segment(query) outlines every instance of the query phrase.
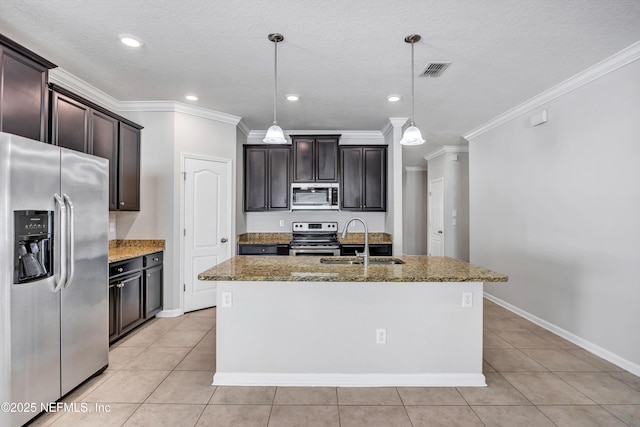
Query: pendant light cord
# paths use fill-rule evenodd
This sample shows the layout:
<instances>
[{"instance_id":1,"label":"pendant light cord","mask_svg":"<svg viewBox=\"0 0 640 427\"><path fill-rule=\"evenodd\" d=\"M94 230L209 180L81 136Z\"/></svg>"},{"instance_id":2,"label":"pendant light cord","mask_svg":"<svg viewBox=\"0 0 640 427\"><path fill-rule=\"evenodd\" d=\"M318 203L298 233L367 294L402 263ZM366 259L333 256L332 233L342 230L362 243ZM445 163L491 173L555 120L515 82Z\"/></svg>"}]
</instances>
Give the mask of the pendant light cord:
<instances>
[{"instance_id":1,"label":"pendant light cord","mask_svg":"<svg viewBox=\"0 0 640 427\"><path fill-rule=\"evenodd\" d=\"M277 123L276 116L276 111L277 89L277 47L278 41L274 41L275 48L274 51L274 104L274 118L273 123L275 124Z\"/></svg>"},{"instance_id":2,"label":"pendant light cord","mask_svg":"<svg viewBox=\"0 0 640 427\"><path fill-rule=\"evenodd\" d=\"M415 42L413 40L411 43L411 78L412 86L411 84L412 102L412 111L411 126L414 126L415 110L415 99L414 78L415 80L414 71L414 46Z\"/></svg>"}]
</instances>

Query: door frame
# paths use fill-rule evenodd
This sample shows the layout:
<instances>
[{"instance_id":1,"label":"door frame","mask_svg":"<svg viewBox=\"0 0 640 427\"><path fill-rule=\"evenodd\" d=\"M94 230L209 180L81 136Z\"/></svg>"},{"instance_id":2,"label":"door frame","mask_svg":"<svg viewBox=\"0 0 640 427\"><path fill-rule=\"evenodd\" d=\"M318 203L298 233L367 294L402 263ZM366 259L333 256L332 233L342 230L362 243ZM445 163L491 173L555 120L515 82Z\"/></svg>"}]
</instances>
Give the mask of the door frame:
<instances>
[{"instance_id":1,"label":"door frame","mask_svg":"<svg viewBox=\"0 0 640 427\"><path fill-rule=\"evenodd\" d=\"M432 237L431 224L432 203L431 194L433 184L437 182L442 182L442 210L441 214L443 225L443 233L441 239L442 254L444 257L445 251L445 225L446 225L444 213L445 211L445 181L444 177L441 177L428 181L428 201L427 224L428 241L427 248L427 253L431 256L433 243Z\"/></svg>"},{"instance_id":2,"label":"door frame","mask_svg":"<svg viewBox=\"0 0 640 427\"><path fill-rule=\"evenodd\" d=\"M233 239L233 244L235 247L236 235L235 231L236 227L236 184L234 163L232 159L220 157L181 152L180 156L179 189L180 196L179 215L179 226L177 233L179 244L179 281L178 286L183 289L179 291L180 297L180 315L185 314L184 307L184 266L185 246L184 242L185 216L185 164L187 159L210 161L228 164L230 173L228 189L231 195L231 203L229 215L230 223L230 240ZM232 258L235 254L232 249L231 256Z\"/></svg>"}]
</instances>

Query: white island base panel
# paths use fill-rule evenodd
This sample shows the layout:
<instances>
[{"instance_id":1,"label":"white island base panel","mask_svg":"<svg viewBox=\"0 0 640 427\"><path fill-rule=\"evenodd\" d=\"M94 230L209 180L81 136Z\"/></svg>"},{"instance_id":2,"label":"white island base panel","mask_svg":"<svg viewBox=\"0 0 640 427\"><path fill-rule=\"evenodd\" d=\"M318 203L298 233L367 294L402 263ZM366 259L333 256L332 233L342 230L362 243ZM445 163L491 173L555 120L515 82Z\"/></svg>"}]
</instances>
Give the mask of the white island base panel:
<instances>
[{"instance_id":1,"label":"white island base panel","mask_svg":"<svg viewBox=\"0 0 640 427\"><path fill-rule=\"evenodd\" d=\"M482 372L483 282L320 282L218 281L217 293L216 350L216 372L213 378L213 385L280 386L487 386ZM463 296L471 292L472 307L463 307ZM380 343L380 330L384 330L386 343Z\"/></svg>"}]
</instances>

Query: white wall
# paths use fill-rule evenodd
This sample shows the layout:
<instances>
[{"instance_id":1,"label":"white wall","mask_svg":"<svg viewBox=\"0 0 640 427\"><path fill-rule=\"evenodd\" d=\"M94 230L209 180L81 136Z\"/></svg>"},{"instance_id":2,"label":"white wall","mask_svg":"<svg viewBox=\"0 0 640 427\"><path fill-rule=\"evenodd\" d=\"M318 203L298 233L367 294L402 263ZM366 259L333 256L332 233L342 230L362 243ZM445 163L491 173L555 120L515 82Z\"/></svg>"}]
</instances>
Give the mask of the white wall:
<instances>
[{"instance_id":1,"label":"white wall","mask_svg":"<svg viewBox=\"0 0 640 427\"><path fill-rule=\"evenodd\" d=\"M544 104L475 136L470 142L471 222L471 262L508 274L509 284L487 284L486 292L577 343L640 376L640 311L637 306L640 299L640 172L640 49L636 49L635 60L555 98L543 95ZM529 118L542 109L548 110L548 123L535 127L530 127ZM583 73L576 81L589 80Z\"/></svg>"},{"instance_id":2,"label":"white wall","mask_svg":"<svg viewBox=\"0 0 640 427\"><path fill-rule=\"evenodd\" d=\"M363 219L367 222L368 230L372 232L385 232L384 213L374 212L328 211L284 211L282 212L251 212L245 213L247 224L246 232L286 232L290 233L292 230L292 222L297 221L338 221L340 230L349 219L356 216ZM355 227L348 230L356 232L363 232L362 224L357 221ZM279 224L279 220L284 220L284 224L281 228Z\"/></svg>"},{"instance_id":3,"label":"white wall","mask_svg":"<svg viewBox=\"0 0 640 427\"><path fill-rule=\"evenodd\" d=\"M427 255L427 220L427 203L428 199L427 182L427 175L426 168L422 170L418 168L406 168L403 174L403 232L404 236L403 243L403 254L408 255Z\"/></svg>"},{"instance_id":4,"label":"white wall","mask_svg":"<svg viewBox=\"0 0 640 427\"><path fill-rule=\"evenodd\" d=\"M228 159L232 159L233 175L236 167L236 126L205 117L174 111L153 112L128 110L127 117L143 126L141 149L141 204L139 212L116 212L117 239L164 239L166 243L164 263L164 310L179 310L181 289L180 248L181 241L180 194L183 182L180 174L181 168L181 153L187 153ZM235 235L235 230L231 230L231 235Z\"/></svg>"},{"instance_id":5,"label":"white wall","mask_svg":"<svg viewBox=\"0 0 640 427\"><path fill-rule=\"evenodd\" d=\"M428 157L428 183L440 178L444 178L444 255L465 261L469 261L469 155L466 147L448 146ZM456 216L452 215L455 210Z\"/></svg>"}]
</instances>

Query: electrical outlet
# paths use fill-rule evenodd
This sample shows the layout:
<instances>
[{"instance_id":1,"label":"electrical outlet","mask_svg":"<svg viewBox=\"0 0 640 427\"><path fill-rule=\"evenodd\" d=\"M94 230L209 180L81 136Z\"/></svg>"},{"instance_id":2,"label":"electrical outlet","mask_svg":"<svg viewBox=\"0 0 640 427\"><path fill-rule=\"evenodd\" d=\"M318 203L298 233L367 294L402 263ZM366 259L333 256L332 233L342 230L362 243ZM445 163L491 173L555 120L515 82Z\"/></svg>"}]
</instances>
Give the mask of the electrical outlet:
<instances>
[{"instance_id":1,"label":"electrical outlet","mask_svg":"<svg viewBox=\"0 0 640 427\"><path fill-rule=\"evenodd\" d=\"M376 329L376 344L386 344L386 329Z\"/></svg>"},{"instance_id":2,"label":"electrical outlet","mask_svg":"<svg viewBox=\"0 0 640 427\"><path fill-rule=\"evenodd\" d=\"M473 303L473 294L470 292L463 292L462 295L462 306L463 308L467 308L472 307Z\"/></svg>"},{"instance_id":3,"label":"electrical outlet","mask_svg":"<svg viewBox=\"0 0 640 427\"><path fill-rule=\"evenodd\" d=\"M232 307L232 292L222 292L222 299L221 306L224 307Z\"/></svg>"},{"instance_id":4,"label":"electrical outlet","mask_svg":"<svg viewBox=\"0 0 640 427\"><path fill-rule=\"evenodd\" d=\"M279 220L279 225L280 227L284 227L284 220L280 219L282 220Z\"/></svg>"}]
</instances>

